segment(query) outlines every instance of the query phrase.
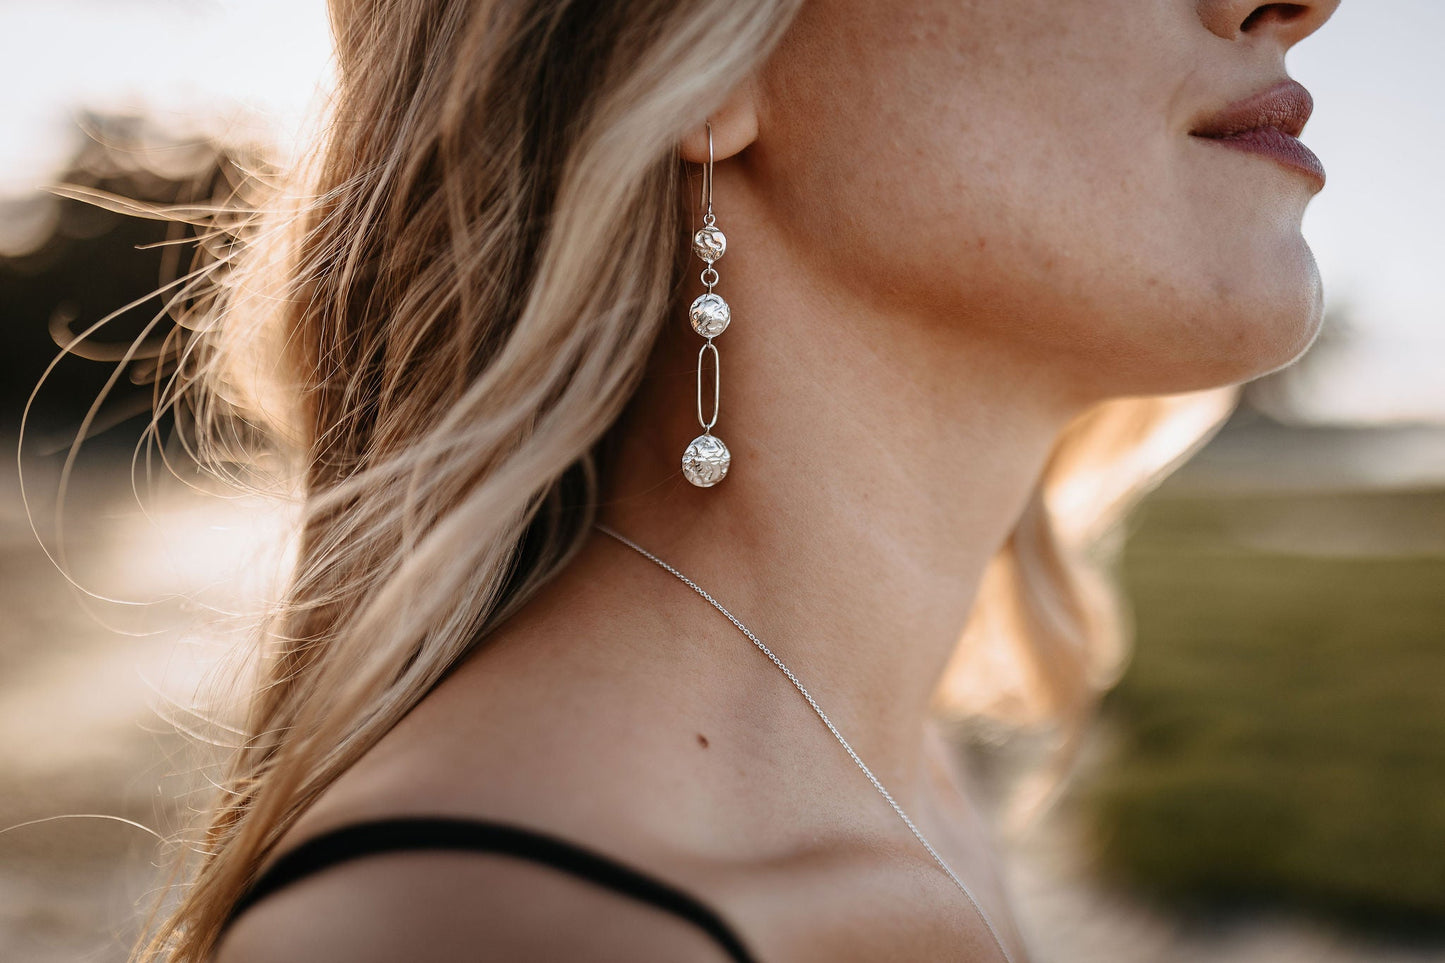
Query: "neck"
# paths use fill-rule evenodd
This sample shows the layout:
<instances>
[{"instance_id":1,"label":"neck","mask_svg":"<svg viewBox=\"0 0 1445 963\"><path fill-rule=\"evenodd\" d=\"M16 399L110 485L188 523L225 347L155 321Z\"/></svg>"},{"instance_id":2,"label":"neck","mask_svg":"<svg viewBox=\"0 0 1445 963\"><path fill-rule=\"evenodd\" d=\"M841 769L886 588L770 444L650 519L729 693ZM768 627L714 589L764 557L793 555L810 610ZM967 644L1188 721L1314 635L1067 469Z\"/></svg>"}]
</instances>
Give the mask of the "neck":
<instances>
[{"instance_id":1,"label":"neck","mask_svg":"<svg viewBox=\"0 0 1445 963\"><path fill-rule=\"evenodd\" d=\"M840 296L760 238L730 245L717 290L732 304L734 323L715 340L722 357L721 414L713 431L732 451L732 467L724 480L708 490L692 486L680 474L681 451L697 433L694 372L700 344L685 320L689 293L659 343L647 377L617 428L615 456L603 485L600 520L676 567L721 601L793 670L879 778L906 785L918 776L930 700L965 625L982 573L1020 515L1056 436L1075 409L1051 390L1040 371L985 340L969 341L966 319L918 319ZM659 569L659 605L707 605ZM693 619L709 637L732 634L732 645L749 645L719 613ZM796 693L786 685L777 694L799 707L800 726L818 724Z\"/></svg>"}]
</instances>

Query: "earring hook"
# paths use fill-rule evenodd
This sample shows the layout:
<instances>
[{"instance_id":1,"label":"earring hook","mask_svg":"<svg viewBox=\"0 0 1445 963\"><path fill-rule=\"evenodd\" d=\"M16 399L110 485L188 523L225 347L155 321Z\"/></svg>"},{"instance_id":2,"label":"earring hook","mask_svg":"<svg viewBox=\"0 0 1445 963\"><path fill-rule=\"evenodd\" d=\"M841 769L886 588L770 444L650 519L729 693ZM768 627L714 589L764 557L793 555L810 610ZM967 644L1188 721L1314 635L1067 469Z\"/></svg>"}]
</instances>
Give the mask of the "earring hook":
<instances>
[{"instance_id":1,"label":"earring hook","mask_svg":"<svg viewBox=\"0 0 1445 963\"><path fill-rule=\"evenodd\" d=\"M707 216L712 216L712 189L714 156L711 126L709 121L704 121L707 134L708 150L708 159L703 171L702 192L702 202Z\"/></svg>"}]
</instances>

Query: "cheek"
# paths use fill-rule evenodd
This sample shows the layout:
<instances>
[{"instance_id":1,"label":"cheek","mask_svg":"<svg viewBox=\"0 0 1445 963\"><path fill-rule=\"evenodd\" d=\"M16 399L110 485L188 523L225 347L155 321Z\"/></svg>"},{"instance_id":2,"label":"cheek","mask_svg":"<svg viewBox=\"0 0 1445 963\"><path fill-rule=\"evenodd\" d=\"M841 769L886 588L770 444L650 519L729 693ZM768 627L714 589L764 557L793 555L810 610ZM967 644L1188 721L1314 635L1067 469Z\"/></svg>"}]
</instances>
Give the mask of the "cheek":
<instances>
[{"instance_id":1,"label":"cheek","mask_svg":"<svg viewBox=\"0 0 1445 963\"><path fill-rule=\"evenodd\" d=\"M1213 157L1177 129L1169 101L1189 72L1190 42L1184 23L1133 24L1148 42L1129 48L1116 33L1098 37L1100 19L1044 32L971 22L967 41L912 46L919 34L854 44L846 72L836 59L801 70L761 161L785 230L830 283L885 310L902 310L938 331L938 342L964 352L980 337L1021 352L1100 395L1173 391L1244 380L1291 361L1311 340L1319 322L1319 278L1298 229L1307 193L1287 175L1254 158ZM1167 7L1129 3L1133 13Z\"/></svg>"},{"instance_id":2,"label":"cheek","mask_svg":"<svg viewBox=\"0 0 1445 963\"><path fill-rule=\"evenodd\" d=\"M1163 137L1154 140L1080 143L1068 163L1019 163L976 204L970 243L954 246L953 268L935 267L953 304L951 315L965 319L957 331L960 351L979 335L1023 352L1096 396L1183 391L1248 380L1291 362L1317 334L1323 305L1317 267L1299 228L1309 189L1293 175L1256 158L1193 156L1197 143ZM947 225L938 223L934 249L946 248Z\"/></svg>"},{"instance_id":3,"label":"cheek","mask_svg":"<svg viewBox=\"0 0 1445 963\"><path fill-rule=\"evenodd\" d=\"M1046 334L1067 349L1054 362L1099 394L1150 393L1189 390L1248 380L1287 364L1300 354L1318 333L1323 300L1316 263L1299 229L1311 185L1264 159L1219 152L1181 134L1150 141L1144 150L1099 152L1097 169L1117 172L1082 183L1069 201L1060 203L1057 216L1034 218L1014 255L1043 259L1052 269L1034 273L1031 293L1012 302L1016 310L1043 312L1053 319ZM1006 275L1015 270L1002 260L990 268ZM960 284L955 293L968 299L967 284Z\"/></svg>"},{"instance_id":4,"label":"cheek","mask_svg":"<svg viewBox=\"0 0 1445 963\"><path fill-rule=\"evenodd\" d=\"M1246 380L1290 362L1306 347L1318 328L1321 300L1315 263L1298 230L1304 197L1284 191L1262 199L1178 160L1180 144L1092 141L1070 144L1038 140L1045 145L1006 157L974 154L943 165L929 158L852 169L841 163L832 168L833 182L847 187L793 197L788 218L798 256L812 261L823 282L881 311L901 313L930 328L939 347L966 353L980 339L1028 357L1097 396L1181 391ZM1256 170L1255 186L1277 182L1276 171Z\"/></svg>"}]
</instances>

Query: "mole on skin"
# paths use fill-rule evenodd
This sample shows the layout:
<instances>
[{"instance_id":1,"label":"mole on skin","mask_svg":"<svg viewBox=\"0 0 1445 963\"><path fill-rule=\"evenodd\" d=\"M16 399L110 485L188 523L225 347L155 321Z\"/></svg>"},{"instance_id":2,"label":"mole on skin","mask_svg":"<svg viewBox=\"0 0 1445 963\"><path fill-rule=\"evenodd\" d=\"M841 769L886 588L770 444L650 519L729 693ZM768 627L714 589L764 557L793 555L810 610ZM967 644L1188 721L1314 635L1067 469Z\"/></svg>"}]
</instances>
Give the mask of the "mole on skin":
<instances>
[{"instance_id":1,"label":"mole on skin","mask_svg":"<svg viewBox=\"0 0 1445 963\"><path fill-rule=\"evenodd\" d=\"M697 738L700 745L705 748L708 747L709 743L708 739L702 734L698 732Z\"/></svg>"}]
</instances>

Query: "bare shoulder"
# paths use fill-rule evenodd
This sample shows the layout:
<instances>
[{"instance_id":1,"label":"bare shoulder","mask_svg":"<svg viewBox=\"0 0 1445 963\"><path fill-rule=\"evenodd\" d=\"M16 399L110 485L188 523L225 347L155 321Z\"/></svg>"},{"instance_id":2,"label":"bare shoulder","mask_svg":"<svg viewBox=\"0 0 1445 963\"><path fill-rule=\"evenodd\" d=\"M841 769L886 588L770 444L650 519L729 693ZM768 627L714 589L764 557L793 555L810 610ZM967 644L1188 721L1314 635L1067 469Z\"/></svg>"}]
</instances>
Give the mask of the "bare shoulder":
<instances>
[{"instance_id":1,"label":"bare shoulder","mask_svg":"<svg viewBox=\"0 0 1445 963\"><path fill-rule=\"evenodd\" d=\"M215 963L317 963L410 960L419 963L460 960L551 961L555 960L620 961L652 960L725 961L732 957L699 926L661 909L549 867L502 856L468 853L400 853L367 858L338 866L270 895L237 920L218 949Z\"/></svg>"},{"instance_id":2,"label":"bare shoulder","mask_svg":"<svg viewBox=\"0 0 1445 963\"><path fill-rule=\"evenodd\" d=\"M448 815L509 820L580 842L615 841L618 856L669 877L716 855L731 863L763 814L743 809L758 793L738 780L739 771L754 771L770 746L768 730L741 725L737 705L745 704L754 679L721 677L695 668L687 649L660 664L638 651L643 634L603 603L538 606L513 617L321 794L281 841L280 850L347 823L401 815ZM766 682L772 665L745 658Z\"/></svg>"},{"instance_id":3,"label":"bare shoulder","mask_svg":"<svg viewBox=\"0 0 1445 963\"><path fill-rule=\"evenodd\" d=\"M330 786L283 835L274 852L285 853L329 831L379 818L440 816L507 822L574 842L688 892L732 920L727 888L715 886L707 849L736 852L735 839L712 840L722 809L713 785L730 779L736 762L714 762L729 747L718 722L690 717L689 700L659 698L658 689L621 669L613 646L589 648L553 625L517 620L493 637L484 651L460 667ZM341 864L269 896L237 920L220 949L218 963L354 960L725 960L730 958L705 930L681 916L552 867L493 852L393 852Z\"/></svg>"}]
</instances>

